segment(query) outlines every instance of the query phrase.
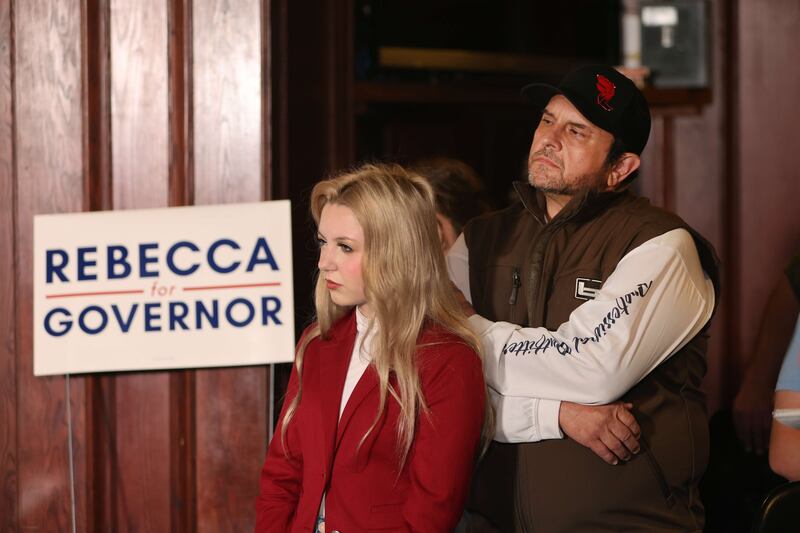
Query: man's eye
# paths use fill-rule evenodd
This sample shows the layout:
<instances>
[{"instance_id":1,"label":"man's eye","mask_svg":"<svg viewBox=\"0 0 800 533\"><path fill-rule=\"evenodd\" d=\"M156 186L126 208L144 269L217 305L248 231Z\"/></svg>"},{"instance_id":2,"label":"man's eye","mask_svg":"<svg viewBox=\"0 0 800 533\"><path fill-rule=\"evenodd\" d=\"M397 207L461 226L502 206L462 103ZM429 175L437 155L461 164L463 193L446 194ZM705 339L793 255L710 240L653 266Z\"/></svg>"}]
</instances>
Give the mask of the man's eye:
<instances>
[{"instance_id":1,"label":"man's eye","mask_svg":"<svg viewBox=\"0 0 800 533\"><path fill-rule=\"evenodd\" d=\"M585 135L582 131L577 129L573 129L572 132L573 135L579 138L581 138L585 137Z\"/></svg>"}]
</instances>

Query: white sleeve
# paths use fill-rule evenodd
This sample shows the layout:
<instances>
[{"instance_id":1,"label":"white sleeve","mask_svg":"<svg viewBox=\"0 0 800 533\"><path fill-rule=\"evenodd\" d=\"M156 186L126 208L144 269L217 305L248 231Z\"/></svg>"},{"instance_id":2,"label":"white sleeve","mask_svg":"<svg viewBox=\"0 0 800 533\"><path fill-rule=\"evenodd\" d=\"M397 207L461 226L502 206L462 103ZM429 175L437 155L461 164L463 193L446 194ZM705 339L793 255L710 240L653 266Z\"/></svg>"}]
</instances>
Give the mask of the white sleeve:
<instances>
[{"instance_id":1,"label":"white sleeve","mask_svg":"<svg viewBox=\"0 0 800 533\"><path fill-rule=\"evenodd\" d=\"M496 415L496 433L494 439L500 442L533 442L546 439L563 438L558 419L561 401L517 396L504 396L489 388L489 393ZM446 259L450 278L468 300L472 304L469 279L469 252L462 232L448 252Z\"/></svg>"},{"instance_id":2,"label":"white sleeve","mask_svg":"<svg viewBox=\"0 0 800 533\"><path fill-rule=\"evenodd\" d=\"M463 233L461 233L446 255L446 261L450 278L457 287L462 293L468 302L472 303L469 279L469 254Z\"/></svg>"},{"instance_id":3,"label":"white sleeve","mask_svg":"<svg viewBox=\"0 0 800 533\"><path fill-rule=\"evenodd\" d=\"M505 396L488 387L489 396L495 412L495 431L494 440L507 443L536 442L542 440L564 438L559 425L559 419L560 401L518 396Z\"/></svg>"},{"instance_id":4,"label":"white sleeve","mask_svg":"<svg viewBox=\"0 0 800 533\"><path fill-rule=\"evenodd\" d=\"M618 399L663 361L682 347L702 329L711 317L714 305L714 286L702 270L693 239L686 230L676 229L650 240L631 251L623 258L593 299L579 306L555 332L540 328L525 328L505 322L492 322L476 314L468 319L484 343L484 367L487 384L504 397L523 397L570 401L587 404L604 404Z\"/></svg>"}]
</instances>

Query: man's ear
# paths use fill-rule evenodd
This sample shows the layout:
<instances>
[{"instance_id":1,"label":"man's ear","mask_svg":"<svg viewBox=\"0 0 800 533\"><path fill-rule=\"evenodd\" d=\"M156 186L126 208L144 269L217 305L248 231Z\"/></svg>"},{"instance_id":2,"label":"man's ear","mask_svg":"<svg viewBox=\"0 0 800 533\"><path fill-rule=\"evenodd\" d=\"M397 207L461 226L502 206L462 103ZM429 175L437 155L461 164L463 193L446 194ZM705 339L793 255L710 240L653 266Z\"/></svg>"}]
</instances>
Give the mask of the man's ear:
<instances>
[{"instance_id":1,"label":"man's ear","mask_svg":"<svg viewBox=\"0 0 800 533\"><path fill-rule=\"evenodd\" d=\"M610 168L607 178L607 190L615 190L628 176L639 168L641 161L639 155L629 152L624 152Z\"/></svg>"}]
</instances>

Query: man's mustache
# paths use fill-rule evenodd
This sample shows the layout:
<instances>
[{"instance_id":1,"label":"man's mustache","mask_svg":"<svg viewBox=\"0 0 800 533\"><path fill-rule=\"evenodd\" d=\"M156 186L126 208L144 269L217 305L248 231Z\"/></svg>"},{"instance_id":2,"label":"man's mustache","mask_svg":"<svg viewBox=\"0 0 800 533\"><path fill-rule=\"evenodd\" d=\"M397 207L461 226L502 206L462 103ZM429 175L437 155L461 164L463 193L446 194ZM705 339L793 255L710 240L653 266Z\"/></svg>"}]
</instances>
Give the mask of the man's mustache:
<instances>
[{"instance_id":1,"label":"man's mustache","mask_svg":"<svg viewBox=\"0 0 800 533\"><path fill-rule=\"evenodd\" d=\"M541 150L534 152L529 159L530 163L534 159L538 157L543 156L555 163L563 170L563 162L560 157L557 156L556 153L551 150L545 148Z\"/></svg>"}]
</instances>

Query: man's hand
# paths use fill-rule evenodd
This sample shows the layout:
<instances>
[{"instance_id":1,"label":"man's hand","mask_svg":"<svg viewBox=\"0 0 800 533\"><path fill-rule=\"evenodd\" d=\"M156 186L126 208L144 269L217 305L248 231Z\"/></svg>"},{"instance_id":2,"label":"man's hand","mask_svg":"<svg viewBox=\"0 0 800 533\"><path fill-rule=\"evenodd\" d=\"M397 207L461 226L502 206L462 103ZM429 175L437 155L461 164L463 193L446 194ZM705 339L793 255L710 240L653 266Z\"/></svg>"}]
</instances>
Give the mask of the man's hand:
<instances>
[{"instance_id":1,"label":"man's hand","mask_svg":"<svg viewBox=\"0 0 800 533\"><path fill-rule=\"evenodd\" d=\"M454 294L461 308L463 313L468 317L476 314L476 312L472 306L467 300L459 288L454 284L456 283L451 282L451 286Z\"/></svg>"},{"instance_id":2,"label":"man's hand","mask_svg":"<svg viewBox=\"0 0 800 533\"><path fill-rule=\"evenodd\" d=\"M618 402L605 405L591 406L562 401L559 413L559 424L565 434L580 444L589 448L606 462L613 465L618 464L619 460L627 461L632 455L639 452L639 440L641 433L640 427L630 411L634 405Z\"/></svg>"}]
</instances>

